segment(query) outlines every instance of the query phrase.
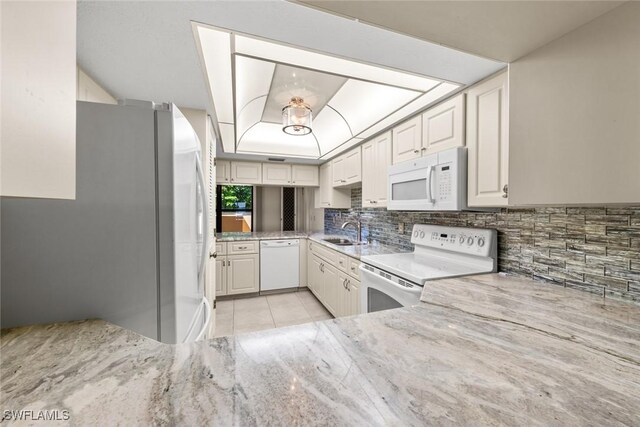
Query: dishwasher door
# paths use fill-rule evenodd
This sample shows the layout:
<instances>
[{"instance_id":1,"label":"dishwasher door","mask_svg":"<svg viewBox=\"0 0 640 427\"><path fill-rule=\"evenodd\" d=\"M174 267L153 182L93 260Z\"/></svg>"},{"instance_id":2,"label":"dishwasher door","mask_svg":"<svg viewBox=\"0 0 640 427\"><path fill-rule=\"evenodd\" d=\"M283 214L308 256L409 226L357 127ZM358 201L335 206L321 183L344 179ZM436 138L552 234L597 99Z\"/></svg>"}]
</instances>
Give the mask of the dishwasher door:
<instances>
[{"instance_id":1,"label":"dishwasher door","mask_svg":"<svg viewBox=\"0 0 640 427\"><path fill-rule=\"evenodd\" d=\"M288 239L286 240L263 240L260 244L260 291L266 291L299 287L299 258L300 254L299 247L300 243L298 239Z\"/></svg>"}]
</instances>

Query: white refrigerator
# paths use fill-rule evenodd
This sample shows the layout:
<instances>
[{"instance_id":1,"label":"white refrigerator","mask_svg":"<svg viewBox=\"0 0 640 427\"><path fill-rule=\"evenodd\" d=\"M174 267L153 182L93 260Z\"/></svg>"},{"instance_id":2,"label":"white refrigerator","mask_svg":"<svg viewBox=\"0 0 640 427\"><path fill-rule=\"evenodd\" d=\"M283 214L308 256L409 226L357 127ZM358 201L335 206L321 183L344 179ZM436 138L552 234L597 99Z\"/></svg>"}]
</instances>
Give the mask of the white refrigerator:
<instances>
[{"instance_id":1,"label":"white refrigerator","mask_svg":"<svg viewBox=\"0 0 640 427\"><path fill-rule=\"evenodd\" d=\"M2 246L1 322L3 328L30 324L100 318L163 342L176 343L195 340L204 336L211 316L211 310L204 294L204 272L208 256L208 208L199 141L191 125L175 105L126 100L122 105L77 102L77 200L4 199L1 206Z\"/></svg>"}]
</instances>

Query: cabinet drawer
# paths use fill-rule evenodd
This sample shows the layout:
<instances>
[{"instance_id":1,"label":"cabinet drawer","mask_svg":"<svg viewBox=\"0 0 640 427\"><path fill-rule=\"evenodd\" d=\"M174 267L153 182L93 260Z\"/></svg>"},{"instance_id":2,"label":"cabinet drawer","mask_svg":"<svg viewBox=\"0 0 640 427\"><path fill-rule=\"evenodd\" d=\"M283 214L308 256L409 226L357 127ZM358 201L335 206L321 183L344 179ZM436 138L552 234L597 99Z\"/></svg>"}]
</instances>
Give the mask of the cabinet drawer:
<instances>
[{"instance_id":1,"label":"cabinet drawer","mask_svg":"<svg viewBox=\"0 0 640 427\"><path fill-rule=\"evenodd\" d=\"M347 272L349 260L349 257L345 255L337 254L337 263L336 265L338 269L342 271Z\"/></svg>"},{"instance_id":2,"label":"cabinet drawer","mask_svg":"<svg viewBox=\"0 0 640 427\"><path fill-rule=\"evenodd\" d=\"M215 252L217 253L217 257L218 256L226 255L227 251L227 243L225 242L217 242L215 245Z\"/></svg>"},{"instance_id":3,"label":"cabinet drawer","mask_svg":"<svg viewBox=\"0 0 640 427\"><path fill-rule=\"evenodd\" d=\"M360 280L360 275L359 271L360 263L361 262L356 259L349 257L348 260L348 266L347 273L358 280Z\"/></svg>"},{"instance_id":4,"label":"cabinet drawer","mask_svg":"<svg viewBox=\"0 0 640 427\"><path fill-rule=\"evenodd\" d=\"M227 242L227 254L230 255L245 254L258 253L259 241L240 241L236 242Z\"/></svg>"},{"instance_id":5,"label":"cabinet drawer","mask_svg":"<svg viewBox=\"0 0 640 427\"><path fill-rule=\"evenodd\" d=\"M310 242L309 246L309 250L316 255L321 258L333 265L337 265L338 254L332 250L316 242Z\"/></svg>"}]
</instances>

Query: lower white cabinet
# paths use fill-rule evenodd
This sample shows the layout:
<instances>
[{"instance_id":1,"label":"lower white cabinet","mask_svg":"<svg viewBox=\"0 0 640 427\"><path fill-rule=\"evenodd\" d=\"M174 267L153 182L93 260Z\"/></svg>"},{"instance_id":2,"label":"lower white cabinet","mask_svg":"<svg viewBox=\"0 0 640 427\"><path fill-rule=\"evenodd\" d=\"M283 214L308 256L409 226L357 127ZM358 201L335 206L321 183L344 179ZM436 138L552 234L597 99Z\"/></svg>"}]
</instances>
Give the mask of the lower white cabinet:
<instances>
[{"instance_id":1,"label":"lower white cabinet","mask_svg":"<svg viewBox=\"0 0 640 427\"><path fill-rule=\"evenodd\" d=\"M325 247L313 242L309 242L308 251L308 287L331 314L336 317L360 314L359 297L360 283L359 278L358 261Z\"/></svg>"},{"instance_id":2,"label":"lower white cabinet","mask_svg":"<svg viewBox=\"0 0 640 427\"><path fill-rule=\"evenodd\" d=\"M227 256L227 294L230 295L259 292L259 254L252 254L250 255Z\"/></svg>"},{"instance_id":3,"label":"lower white cabinet","mask_svg":"<svg viewBox=\"0 0 640 427\"><path fill-rule=\"evenodd\" d=\"M259 292L259 261L258 246L254 240L249 242L224 242L216 244L216 296L233 295ZM242 251L254 252L252 253L242 253ZM235 249L233 245L239 246Z\"/></svg>"},{"instance_id":4,"label":"lower white cabinet","mask_svg":"<svg viewBox=\"0 0 640 427\"><path fill-rule=\"evenodd\" d=\"M360 312L359 296L360 282L349 275L341 272L338 276L338 292L337 299L338 301L336 317L347 316L357 314Z\"/></svg>"}]
</instances>

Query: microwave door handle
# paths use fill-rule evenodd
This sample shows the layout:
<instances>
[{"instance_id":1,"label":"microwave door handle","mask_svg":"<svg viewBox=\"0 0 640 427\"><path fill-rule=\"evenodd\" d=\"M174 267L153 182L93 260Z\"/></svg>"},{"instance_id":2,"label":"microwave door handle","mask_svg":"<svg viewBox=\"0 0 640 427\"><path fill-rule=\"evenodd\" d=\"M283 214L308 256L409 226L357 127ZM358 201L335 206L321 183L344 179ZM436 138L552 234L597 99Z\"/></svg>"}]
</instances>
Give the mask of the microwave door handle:
<instances>
[{"instance_id":1,"label":"microwave door handle","mask_svg":"<svg viewBox=\"0 0 640 427\"><path fill-rule=\"evenodd\" d=\"M427 197L429 202L434 203L435 203L435 199L433 196L432 186L433 174L435 168L432 164L429 168L427 183Z\"/></svg>"}]
</instances>

